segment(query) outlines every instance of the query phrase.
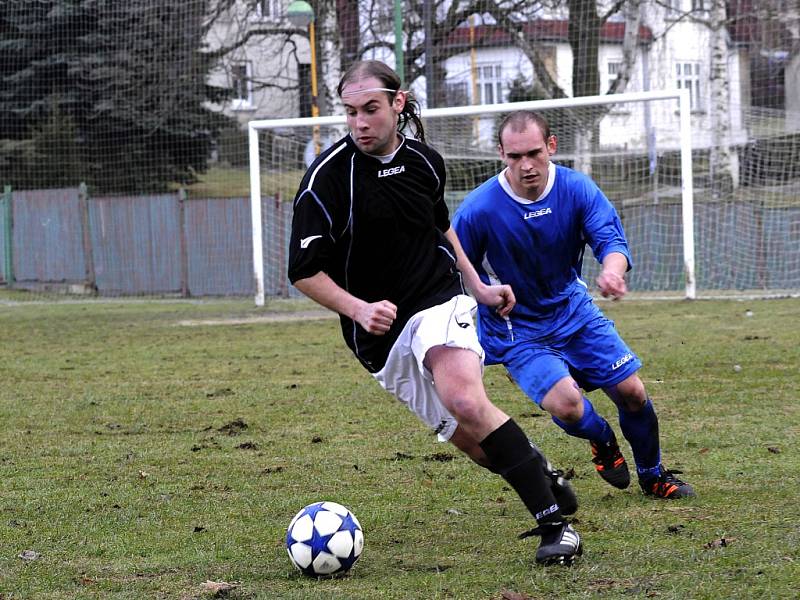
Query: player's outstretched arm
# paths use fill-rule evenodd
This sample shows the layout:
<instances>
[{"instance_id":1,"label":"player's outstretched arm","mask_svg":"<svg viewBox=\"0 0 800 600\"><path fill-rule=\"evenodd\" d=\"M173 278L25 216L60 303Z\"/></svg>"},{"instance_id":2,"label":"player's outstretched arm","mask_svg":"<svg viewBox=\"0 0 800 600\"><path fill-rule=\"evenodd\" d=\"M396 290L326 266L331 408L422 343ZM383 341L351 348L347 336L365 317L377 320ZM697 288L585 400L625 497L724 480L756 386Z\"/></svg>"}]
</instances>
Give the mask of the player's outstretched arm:
<instances>
[{"instance_id":1,"label":"player's outstretched arm","mask_svg":"<svg viewBox=\"0 0 800 600\"><path fill-rule=\"evenodd\" d=\"M371 303L366 302L354 296L339 286L325 272L319 272L312 276L294 282L295 287L308 297L327 308L352 319L358 323L368 332L375 335L383 335L389 330L397 315L397 307L387 300Z\"/></svg>"},{"instance_id":2,"label":"player's outstretched arm","mask_svg":"<svg viewBox=\"0 0 800 600\"><path fill-rule=\"evenodd\" d=\"M611 252L604 257L602 270L596 281L603 297L610 297L615 300L623 297L627 292L627 286L624 277L628 267L628 262L626 256L619 252Z\"/></svg>"},{"instance_id":3,"label":"player's outstretched arm","mask_svg":"<svg viewBox=\"0 0 800 600\"><path fill-rule=\"evenodd\" d=\"M463 249L452 226L444 235L452 245L456 253L457 261L456 265L462 275L466 286L478 302L488 306L494 306L500 316L506 317L516 304L515 296L511 287L507 284L493 285L487 285L483 283Z\"/></svg>"}]
</instances>

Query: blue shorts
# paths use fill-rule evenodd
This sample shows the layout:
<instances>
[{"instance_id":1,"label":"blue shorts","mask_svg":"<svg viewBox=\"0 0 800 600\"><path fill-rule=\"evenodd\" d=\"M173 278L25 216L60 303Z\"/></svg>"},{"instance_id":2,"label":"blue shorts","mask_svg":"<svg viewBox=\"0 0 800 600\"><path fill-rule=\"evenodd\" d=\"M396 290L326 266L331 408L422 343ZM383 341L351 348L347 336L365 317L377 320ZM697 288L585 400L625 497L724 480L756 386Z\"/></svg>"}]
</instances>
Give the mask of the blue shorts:
<instances>
[{"instance_id":1,"label":"blue shorts","mask_svg":"<svg viewBox=\"0 0 800 600\"><path fill-rule=\"evenodd\" d=\"M614 386L635 373L642 365L641 361L627 346L617 332L612 321L599 314L576 332L564 339L544 343L533 341L520 341L505 350L502 361L511 376L525 393L539 406L547 393L558 381L568 376L573 377L580 387L587 391Z\"/></svg>"}]
</instances>

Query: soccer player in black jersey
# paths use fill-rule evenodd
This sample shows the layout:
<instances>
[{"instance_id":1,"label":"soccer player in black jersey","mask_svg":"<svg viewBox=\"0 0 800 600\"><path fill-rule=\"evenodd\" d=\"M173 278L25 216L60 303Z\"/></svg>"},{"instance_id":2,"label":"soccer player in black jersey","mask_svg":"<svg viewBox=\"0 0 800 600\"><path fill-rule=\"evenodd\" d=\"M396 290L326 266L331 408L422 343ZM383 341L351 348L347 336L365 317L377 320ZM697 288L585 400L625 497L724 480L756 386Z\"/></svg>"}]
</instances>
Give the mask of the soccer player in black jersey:
<instances>
[{"instance_id":1,"label":"soccer player in black jersey","mask_svg":"<svg viewBox=\"0 0 800 600\"><path fill-rule=\"evenodd\" d=\"M359 361L385 389L394 395L445 441L449 441L478 463L503 477L511 485L538 523L530 533L543 536L535 558L541 564L570 564L581 551L581 538L563 516L577 510L577 501L571 487L532 444L517 423L488 400L482 381L483 350L478 342L473 321L477 301L495 307L500 315L508 315L516 301L509 285L484 285L467 259L451 226L443 194L446 176L443 158L424 143L424 131L415 105L394 71L379 61L361 61L348 68L337 88L346 110L350 133L322 153L308 169L295 196L288 274L296 288L320 304L339 313L344 340ZM401 134L410 123L417 139Z\"/></svg>"}]
</instances>

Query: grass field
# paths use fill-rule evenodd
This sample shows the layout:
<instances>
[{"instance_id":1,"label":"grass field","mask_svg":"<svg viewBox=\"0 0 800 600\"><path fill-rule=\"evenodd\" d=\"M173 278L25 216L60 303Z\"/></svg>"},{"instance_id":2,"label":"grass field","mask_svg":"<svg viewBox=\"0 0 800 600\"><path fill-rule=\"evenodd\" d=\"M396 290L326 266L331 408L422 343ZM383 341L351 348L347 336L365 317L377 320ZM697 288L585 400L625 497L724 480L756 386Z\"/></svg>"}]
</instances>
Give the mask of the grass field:
<instances>
[{"instance_id":1,"label":"grass field","mask_svg":"<svg viewBox=\"0 0 800 600\"><path fill-rule=\"evenodd\" d=\"M660 414L665 462L695 486L699 498L671 503L646 498L636 489L614 490L593 474L587 443L567 437L527 401L496 366L487 369L486 382L491 397L517 420L560 468L571 469L582 506L575 518L586 552L573 568L537 568L532 561L538 538L519 540L515 536L532 525L522 505L499 478L476 467L445 444L437 444L412 416L383 393L343 346L335 319L267 320L274 308L286 316L286 304L254 309L247 302L19 303L0 305L0 478L0 599L114 598L361 599L725 598L797 598L800 587L799 413L797 391L800 356L800 300L625 302L603 306L644 361L643 376ZM350 506L365 527L365 552L349 576L330 580L307 580L290 566L282 541L290 518L304 505L325 498ZM227 593L203 587L205 581L234 583ZM598 410L611 417L611 403L593 394Z\"/></svg>"},{"instance_id":2,"label":"grass field","mask_svg":"<svg viewBox=\"0 0 800 600\"><path fill-rule=\"evenodd\" d=\"M248 168L235 168L216 166L198 174L198 182L186 187L188 198L205 198L250 197L250 177ZM262 174L262 188L264 195L273 196L277 191L286 201L293 198L304 173L302 170L283 170L279 174L273 173ZM175 189L181 187L176 185Z\"/></svg>"}]
</instances>

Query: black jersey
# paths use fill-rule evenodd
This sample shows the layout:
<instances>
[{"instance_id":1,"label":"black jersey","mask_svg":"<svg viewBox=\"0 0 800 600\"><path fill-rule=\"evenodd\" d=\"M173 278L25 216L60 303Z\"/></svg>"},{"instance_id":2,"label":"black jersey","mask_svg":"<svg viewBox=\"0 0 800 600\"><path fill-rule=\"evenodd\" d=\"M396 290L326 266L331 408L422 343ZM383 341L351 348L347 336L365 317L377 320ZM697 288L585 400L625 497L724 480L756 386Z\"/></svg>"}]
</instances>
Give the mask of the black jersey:
<instances>
[{"instance_id":1,"label":"black jersey","mask_svg":"<svg viewBox=\"0 0 800 600\"><path fill-rule=\"evenodd\" d=\"M368 302L387 300L398 306L397 317L388 333L381 336L372 335L348 317L340 316L344 340L368 371L377 372L382 368L390 350L409 318L416 312L447 301L455 295L464 292L453 248L443 234L450 226L448 210L444 200L445 170L443 158L431 148L415 140L404 138L390 163L385 163L360 151L349 134L319 156L305 174L295 198L288 272L292 283L323 271L341 287L356 297Z\"/></svg>"}]
</instances>

